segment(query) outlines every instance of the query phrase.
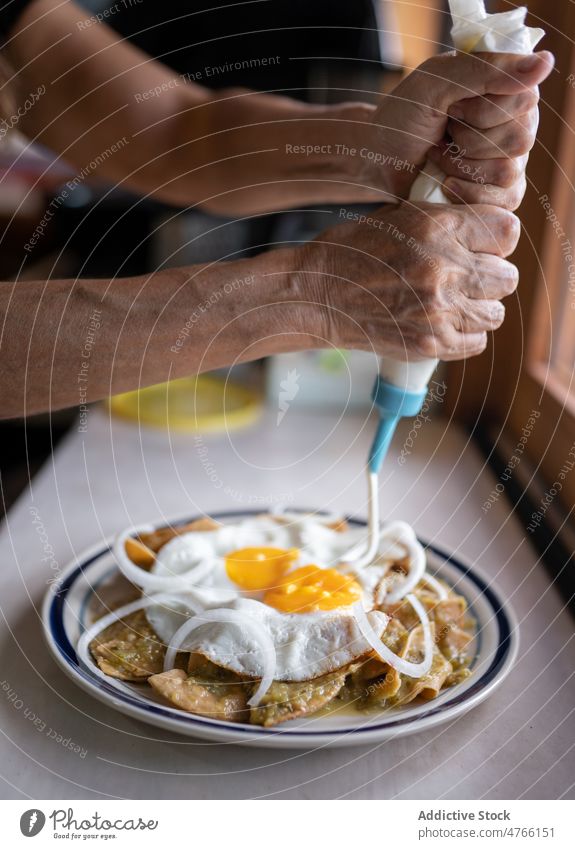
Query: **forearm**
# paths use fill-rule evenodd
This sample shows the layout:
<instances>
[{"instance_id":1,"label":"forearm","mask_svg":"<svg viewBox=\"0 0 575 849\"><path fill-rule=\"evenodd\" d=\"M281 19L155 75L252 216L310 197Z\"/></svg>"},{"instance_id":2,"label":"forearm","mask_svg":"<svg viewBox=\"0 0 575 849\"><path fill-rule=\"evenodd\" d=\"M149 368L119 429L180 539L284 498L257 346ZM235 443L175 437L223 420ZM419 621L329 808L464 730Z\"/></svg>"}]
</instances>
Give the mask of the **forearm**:
<instances>
[{"instance_id":1,"label":"forearm","mask_svg":"<svg viewBox=\"0 0 575 849\"><path fill-rule=\"evenodd\" d=\"M289 98L237 89L222 91L203 111L209 130L209 157L202 168L207 179L205 206L217 213L249 214L317 203L385 202L393 198L391 180L382 168L374 181L369 158L376 150L375 128L370 124L375 109L368 104L350 103L333 106L321 106L305 104ZM181 147L181 173L190 159L191 144ZM199 178L197 172L190 175L192 182ZM181 137L189 137L190 132L182 132ZM180 192L186 185L186 181L181 181Z\"/></svg>"},{"instance_id":2,"label":"forearm","mask_svg":"<svg viewBox=\"0 0 575 849\"><path fill-rule=\"evenodd\" d=\"M86 403L120 392L280 352L310 348L319 345L310 328L317 328L313 304L308 304L297 273L297 248L263 254L253 259L170 270L143 277L113 280L45 281L0 284L0 322L3 330L0 351L0 396L4 399L0 414L4 419Z\"/></svg>"},{"instance_id":3,"label":"forearm","mask_svg":"<svg viewBox=\"0 0 575 849\"><path fill-rule=\"evenodd\" d=\"M28 7L15 25L5 51L16 72L13 80L16 99L21 103L44 85L47 90L21 120L21 129L80 168L97 163L92 173L178 205L200 204L219 213L248 214L314 202L384 201L388 196L385 177L365 180L368 169L367 151L375 149L374 131L370 124L374 109L370 105L314 106L283 97L234 90L216 93L181 78L116 35L106 24L91 23L86 11L71 3L37 0Z\"/></svg>"}]
</instances>

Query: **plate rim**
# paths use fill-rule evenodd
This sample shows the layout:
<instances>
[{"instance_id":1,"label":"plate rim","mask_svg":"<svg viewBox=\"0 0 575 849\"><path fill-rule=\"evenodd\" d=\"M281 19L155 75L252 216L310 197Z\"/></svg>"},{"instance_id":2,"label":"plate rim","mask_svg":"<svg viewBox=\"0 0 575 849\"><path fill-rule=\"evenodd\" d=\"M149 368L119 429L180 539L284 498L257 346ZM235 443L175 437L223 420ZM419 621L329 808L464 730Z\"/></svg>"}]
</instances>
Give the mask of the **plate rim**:
<instances>
[{"instance_id":1,"label":"plate rim","mask_svg":"<svg viewBox=\"0 0 575 849\"><path fill-rule=\"evenodd\" d=\"M484 574L482 569L468 563L458 555L450 554L443 549L418 537L421 543L443 561L452 565L473 583L487 601L496 620L498 631L497 648L489 666L472 686L449 701L416 716L397 717L381 724L317 730L260 727L236 724L187 714L180 715L168 707L140 701L137 697L122 693L91 675L80 667L75 650L66 633L62 615L67 595L80 575L97 560L110 552L115 535L85 549L69 561L45 593L42 605L42 622L44 638L55 662L75 684L99 701L133 718L182 735L202 737L206 739L255 745L293 747L334 742L344 745L360 745L420 732L453 719L483 702L511 671L519 649L519 627L512 606L504 601L497 585ZM262 514L259 508L240 510L217 511L209 516L222 520ZM152 527L179 526L203 516L198 515L151 523ZM289 513L309 513L325 516L325 511L291 507ZM346 521L357 526L366 526L365 520L351 516L345 516Z\"/></svg>"}]
</instances>

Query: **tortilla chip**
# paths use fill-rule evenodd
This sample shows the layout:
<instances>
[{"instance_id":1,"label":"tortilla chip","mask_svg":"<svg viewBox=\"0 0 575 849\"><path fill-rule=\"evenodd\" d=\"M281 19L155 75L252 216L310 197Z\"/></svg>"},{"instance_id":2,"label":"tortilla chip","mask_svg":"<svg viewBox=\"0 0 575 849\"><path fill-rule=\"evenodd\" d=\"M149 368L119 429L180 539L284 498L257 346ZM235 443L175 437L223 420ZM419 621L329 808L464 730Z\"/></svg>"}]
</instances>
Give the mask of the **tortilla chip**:
<instances>
[{"instance_id":1,"label":"tortilla chip","mask_svg":"<svg viewBox=\"0 0 575 849\"><path fill-rule=\"evenodd\" d=\"M351 675L345 685L346 697L358 702L360 708L382 706L385 701L397 692L401 684L401 677L398 672L373 654L359 666ZM382 636L382 640L388 648L396 654L401 655L408 641L409 633L398 619L391 619L388 624Z\"/></svg>"},{"instance_id":2,"label":"tortilla chip","mask_svg":"<svg viewBox=\"0 0 575 849\"><path fill-rule=\"evenodd\" d=\"M412 606L408 600L404 599L399 602L391 604L384 604L380 606L381 610L400 622L406 629L411 630L420 625L420 620ZM424 590L416 590L414 593L430 617L433 618L433 610L437 604L437 596Z\"/></svg>"},{"instance_id":3,"label":"tortilla chip","mask_svg":"<svg viewBox=\"0 0 575 849\"><path fill-rule=\"evenodd\" d=\"M385 663L379 675L371 679L366 681L361 699L361 707L383 707L386 701L396 695L401 686L402 680L400 674L393 668Z\"/></svg>"},{"instance_id":4,"label":"tortilla chip","mask_svg":"<svg viewBox=\"0 0 575 849\"><path fill-rule=\"evenodd\" d=\"M344 685L346 676L350 668L346 669L307 681L299 682L286 682L274 681L263 698L259 706L250 708L250 722L267 727L272 727L286 721L299 717L312 714L324 707L336 697Z\"/></svg>"},{"instance_id":5,"label":"tortilla chip","mask_svg":"<svg viewBox=\"0 0 575 849\"><path fill-rule=\"evenodd\" d=\"M433 651L431 668L427 674L417 679L403 675L401 679L401 686L395 695L391 698L389 703L395 706L407 704L418 696L427 700L437 697L452 669L451 663L447 660L439 649L434 638L433 643ZM412 662L419 662L423 659L424 653L423 628L419 626L410 632L408 641L402 656Z\"/></svg>"},{"instance_id":6,"label":"tortilla chip","mask_svg":"<svg viewBox=\"0 0 575 849\"><path fill-rule=\"evenodd\" d=\"M461 596L454 596L438 602L431 612L432 617L436 624L436 630L438 634L442 628L454 625L460 627L462 626L467 606L466 600Z\"/></svg>"},{"instance_id":7,"label":"tortilla chip","mask_svg":"<svg viewBox=\"0 0 575 849\"><path fill-rule=\"evenodd\" d=\"M202 680L179 669L175 669L152 676L148 679L153 689L176 708L195 714L229 722L245 722L249 716L247 703L248 687L240 680L228 682Z\"/></svg>"},{"instance_id":8,"label":"tortilla chip","mask_svg":"<svg viewBox=\"0 0 575 849\"><path fill-rule=\"evenodd\" d=\"M437 641L439 649L455 668L465 667L469 662L470 658L468 652L469 646L473 638L470 632L452 624L447 624L437 635Z\"/></svg>"},{"instance_id":9,"label":"tortilla chip","mask_svg":"<svg viewBox=\"0 0 575 849\"><path fill-rule=\"evenodd\" d=\"M221 525L209 517L202 517L183 526L174 527L168 526L157 529L153 532L140 534L138 540L145 546L153 552L157 554L162 547L168 542L174 538L185 533L194 532L212 531L217 530Z\"/></svg>"},{"instance_id":10,"label":"tortilla chip","mask_svg":"<svg viewBox=\"0 0 575 849\"><path fill-rule=\"evenodd\" d=\"M115 622L99 634L90 644L90 651L101 670L112 677L127 681L143 681L151 675L162 671L164 658L166 649L145 616L145 611L141 610Z\"/></svg>"}]
</instances>

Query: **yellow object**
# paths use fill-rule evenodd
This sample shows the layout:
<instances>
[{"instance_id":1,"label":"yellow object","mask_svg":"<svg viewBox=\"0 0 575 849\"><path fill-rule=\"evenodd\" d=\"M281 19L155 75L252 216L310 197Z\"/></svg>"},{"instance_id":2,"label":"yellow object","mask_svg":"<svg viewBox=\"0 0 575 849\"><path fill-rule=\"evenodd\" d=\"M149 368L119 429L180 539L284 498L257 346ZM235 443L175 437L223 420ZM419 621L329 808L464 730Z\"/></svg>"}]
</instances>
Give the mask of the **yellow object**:
<instances>
[{"instance_id":1,"label":"yellow object","mask_svg":"<svg viewBox=\"0 0 575 849\"><path fill-rule=\"evenodd\" d=\"M264 603L285 613L304 613L335 609L339 607L351 605L362 598L362 588L351 575L344 575L334 569L321 569L314 565L308 565L299 568L288 574L279 586L266 592L263 599Z\"/></svg>"},{"instance_id":2,"label":"yellow object","mask_svg":"<svg viewBox=\"0 0 575 849\"><path fill-rule=\"evenodd\" d=\"M299 553L297 549L283 549L268 547L260 547L256 548L246 548L235 551L227 555L225 560L228 577L244 590L253 591L263 591L277 586L286 572L298 557Z\"/></svg>"},{"instance_id":3,"label":"yellow object","mask_svg":"<svg viewBox=\"0 0 575 849\"><path fill-rule=\"evenodd\" d=\"M187 377L111 397L108 402L111 413L143 425L187 432L216 432L247 426L256 420L262 408L261 396L256 392L210 375L203 375L196 377Z\"/></svg>"}]
</instances>

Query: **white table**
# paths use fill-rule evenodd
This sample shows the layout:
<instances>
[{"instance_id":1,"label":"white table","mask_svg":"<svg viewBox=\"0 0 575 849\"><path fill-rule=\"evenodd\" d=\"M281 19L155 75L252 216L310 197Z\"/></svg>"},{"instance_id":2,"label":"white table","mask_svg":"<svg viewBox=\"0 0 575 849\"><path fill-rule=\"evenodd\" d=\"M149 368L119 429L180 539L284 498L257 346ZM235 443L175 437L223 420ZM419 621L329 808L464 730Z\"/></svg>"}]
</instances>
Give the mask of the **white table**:
<instances>
[{"instance_id":1,"label":"white table","mask_svg":"<svg viewBox=\"0 0 575 849\"><path fill-rule=\"evenodd\" d=\"M156 730L108 709L75 687L58 669L43 644L38 611L48 580L75 555L129 523L266 504L289 496L295 505L324 507L365 515L365 487L362 468L373 425L359 416L337 417L289 410L278 428L273 412L252 430L204 438L199 446L189 437L142 431L127 423L111 422L102 410L90 410L88 433L71 432L11 511L0 535L2 623L0 633L0 796L4 798L332 798L573 798L575 773L574 734L573 622L503 497L486 515L480 509L496 482L463 432L434 420L422 426L405 466L397 463L403 435L398 434L384 472L383 512L413 522L422 536L481 565L512 602L521 624L521 650L514 671L497 693L470 714L433 731L370 748L285 753L196 742ZM86 751L77 753L54 737L59 734Z\"/></svg>"}]
</instances>

